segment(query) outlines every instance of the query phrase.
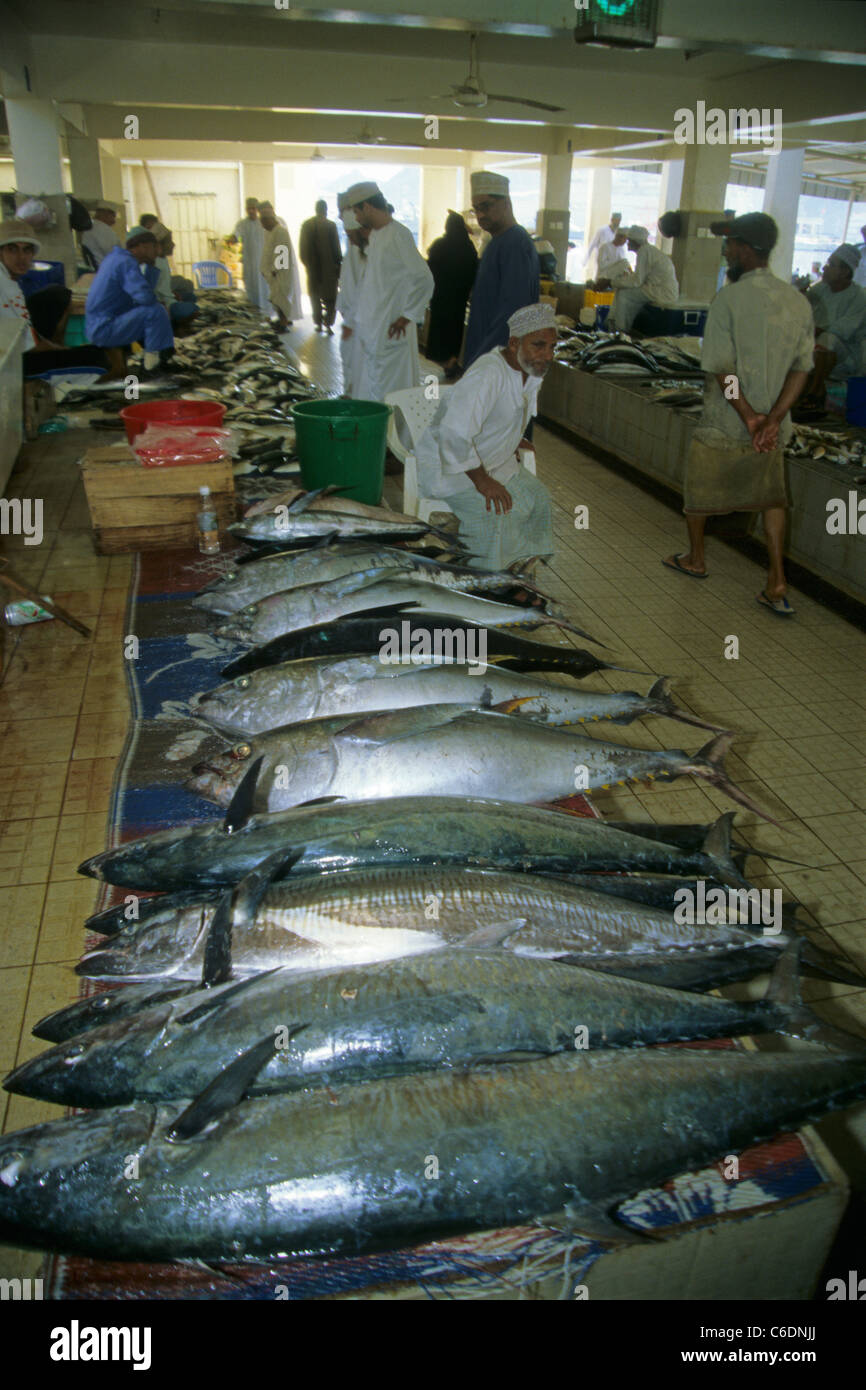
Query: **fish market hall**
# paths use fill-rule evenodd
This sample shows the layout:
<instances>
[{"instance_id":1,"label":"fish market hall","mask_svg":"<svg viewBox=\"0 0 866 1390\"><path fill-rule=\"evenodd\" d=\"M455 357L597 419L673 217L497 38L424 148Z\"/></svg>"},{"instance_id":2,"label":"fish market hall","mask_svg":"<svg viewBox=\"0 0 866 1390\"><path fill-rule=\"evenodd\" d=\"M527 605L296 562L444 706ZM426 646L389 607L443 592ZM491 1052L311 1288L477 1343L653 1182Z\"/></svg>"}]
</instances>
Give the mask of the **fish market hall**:
<instances>
[{"instance_id":1,"label":"fish market hall","mask_svg":"<svg viewBox=\"0 0 866 1390\"><path fill-rule=\"evenodd\" d=\"M2 1288L93 1300L361 1299L832 1302L862 1251L866 1173L866 539L866 218L862 82L866 36L842 4L699 6L541 2L520 26L450 0L412 0L403 25L382 5L292 15L272 5L183 0L161 9L5 1L0 150L0 563L2 662L0 1279Z\"/></svg>"}]
</instances>

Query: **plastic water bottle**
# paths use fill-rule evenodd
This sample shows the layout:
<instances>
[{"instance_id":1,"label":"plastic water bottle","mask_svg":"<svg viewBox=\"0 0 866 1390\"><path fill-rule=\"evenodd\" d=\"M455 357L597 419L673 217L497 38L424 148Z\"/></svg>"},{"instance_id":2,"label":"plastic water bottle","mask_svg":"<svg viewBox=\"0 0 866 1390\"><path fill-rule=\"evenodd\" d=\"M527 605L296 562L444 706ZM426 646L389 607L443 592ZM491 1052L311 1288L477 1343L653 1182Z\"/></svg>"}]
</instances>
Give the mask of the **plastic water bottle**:
<instances>
[{"instance_id":1,"label":"plastic water bottle","mask_svg":"<svg viewBox=\"0 0 866 1390\"><path fill-rule=\"evenodd\" d=\"M200 506L197 516L198 542L199 551L204 554L212 554L220 552L220 542L216 509L211 497L209 486L203 484L200 488Z\"/></svg>"}]
</instances>

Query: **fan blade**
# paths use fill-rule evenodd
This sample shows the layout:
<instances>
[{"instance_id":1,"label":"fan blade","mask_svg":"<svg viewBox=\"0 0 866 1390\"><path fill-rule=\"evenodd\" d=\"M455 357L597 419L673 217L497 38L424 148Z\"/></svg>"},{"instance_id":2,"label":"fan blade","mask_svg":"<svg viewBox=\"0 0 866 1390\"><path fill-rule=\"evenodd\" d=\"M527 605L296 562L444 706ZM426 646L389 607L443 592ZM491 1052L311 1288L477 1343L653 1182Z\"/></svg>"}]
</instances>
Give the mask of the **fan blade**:
<instances>
[{"instance_id":1,"label":"fan blade","mask_svg":"<svg viewBox=\"0 0 866 1390\"><path fill-rule=\"evenodd\" d=\"M518 104L541 110L552 112L562 112L565 108L534 100L499 94L489 93L488 91L487 95L489 101L499 101L507 103Z\"/></svg>"}]
</instances>

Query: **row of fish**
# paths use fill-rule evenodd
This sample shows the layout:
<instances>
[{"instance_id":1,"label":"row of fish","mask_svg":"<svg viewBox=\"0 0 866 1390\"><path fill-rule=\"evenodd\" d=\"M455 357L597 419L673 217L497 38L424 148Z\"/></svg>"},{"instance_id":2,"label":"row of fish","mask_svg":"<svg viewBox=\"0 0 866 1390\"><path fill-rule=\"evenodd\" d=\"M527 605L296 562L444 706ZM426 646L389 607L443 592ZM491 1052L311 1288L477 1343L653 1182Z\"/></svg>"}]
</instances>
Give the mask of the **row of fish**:
<instances>
[{"instance_id":1,"label":"row of fish","mask_svg":"<svg viewBox=\"0 0 866 1390\"><path fill-rule=\"evenodd\" d=\"M862 984L845 962L799 936L792 906L769 928L743 869L750 847L733 842L731 813L712 826L611 823L533 805L624 780L698 776L750 807L723 771L730 734L719 732L697 753L611 744L559 726L663 715L713 729L676 705L662 677L646 693L590 691L576 682L610 664L584 650L525 636L539 626L580 633L526 575L480 573L464 562L400 548L431 533L416 520L324 495L290 494L248 515L238 533L261 548L215 581L194 601L240 643L220 685L193 700L189 715L212 731L216 747L192 773L191 787L226 808L222 819L170 828L95 855L80 870L124 892L85 926L104 941L84 954L78 974L122 985L40 1020L33 1032L55 1045L6 1077L8 1090L92 1110L0 1139L0 1240L120 1259L271 1259L299 1253L350 1252L550 1217L579 1230L628 1238L608 1212L632 1193L866 1094L864 1045L826 1028L801 1005L799 970ZM797 1054L683 1051L657 1044L774 1031L806 1039ZM743 1004L700 992L771 969L766 998ZM677 904L710 886L725 899L723 911L685 919ZM462 653L435 649L444 629L463 637ZM398 633L392 662L384 661L384 628Z\"/></svg>"}]
</instances>

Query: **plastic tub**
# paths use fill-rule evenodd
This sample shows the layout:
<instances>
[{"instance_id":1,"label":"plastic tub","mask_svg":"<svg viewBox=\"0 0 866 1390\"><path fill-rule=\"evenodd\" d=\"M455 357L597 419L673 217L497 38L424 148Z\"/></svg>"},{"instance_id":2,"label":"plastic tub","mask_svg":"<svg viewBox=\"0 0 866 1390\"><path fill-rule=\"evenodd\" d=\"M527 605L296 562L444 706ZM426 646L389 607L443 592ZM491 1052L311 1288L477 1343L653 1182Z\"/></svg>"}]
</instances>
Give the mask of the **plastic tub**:
<instances>
[{"instance_id":1,"label":"plastic tub","mask_svg":"<svg viewBox=\"0 0 866 1390\"><path fill-rule=\"evenodd\" d=\"M302 480L308 491L334 484L341 489L341 496L374 506L380 504L383 490L387 432L391 408L383 403L361 400L302 401L291 408L296 430L296 445Z\"/></svg>"},{"instance_id":2,"label":"plastic tub","mask_svg":"<svg viewBox=\"0 0 866 1390\"><path fill-rule=\"evenodd\" d=\"M139 402L121 409L119 413L126 430L128 441L131 445L148 424L221 426L226 408L222 403L208 401L186 400L181 398L176 400Z\"/></svg>"},{"instance_id":3,"label":"plastic tub","mask_svg":"<svg viewBox=\"0 0 866 1390\"><path fill-rule=\"evenodd\" d=\"M866 426L866 375L848 378L846 401L846 418L848 423L859 426Z\"/></svg>"}]
</instances>

